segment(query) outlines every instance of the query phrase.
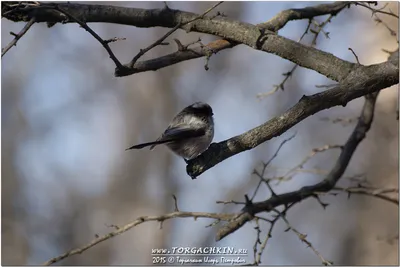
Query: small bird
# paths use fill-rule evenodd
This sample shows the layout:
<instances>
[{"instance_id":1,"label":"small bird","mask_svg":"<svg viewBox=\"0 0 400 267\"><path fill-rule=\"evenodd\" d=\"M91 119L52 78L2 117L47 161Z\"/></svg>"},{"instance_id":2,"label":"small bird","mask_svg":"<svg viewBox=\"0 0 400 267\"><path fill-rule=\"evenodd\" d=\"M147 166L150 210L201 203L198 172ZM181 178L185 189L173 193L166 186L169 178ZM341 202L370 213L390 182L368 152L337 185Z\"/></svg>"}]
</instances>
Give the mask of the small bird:
<instances>
[{"instance_id":1,"label":"small bird","mask_svg":"<svg viewBox=\"0 0 400 267\"><path fill-rule=\"evenodd\" d=\"M186 162L196 157L202 153L208 148L212 141L214 136L214 125L212 108L208 104L202 102L198 102L186 107L173 118L168 127L160 137L156 141L135 145L125 150L136 149L140 149L149 146L151 151L156 145L164 144L171 150L178 155L184 158Z\"/></svg>"}]
</instances>

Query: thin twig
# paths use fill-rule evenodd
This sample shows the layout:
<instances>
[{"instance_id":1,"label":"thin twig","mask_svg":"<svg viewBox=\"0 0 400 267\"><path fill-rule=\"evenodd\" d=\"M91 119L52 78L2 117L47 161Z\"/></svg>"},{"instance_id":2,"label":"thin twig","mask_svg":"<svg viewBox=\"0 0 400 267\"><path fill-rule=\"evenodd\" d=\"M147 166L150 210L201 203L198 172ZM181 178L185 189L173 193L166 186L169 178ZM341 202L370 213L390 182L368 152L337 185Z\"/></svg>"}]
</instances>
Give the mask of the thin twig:
<instances>
[{"instance_id":1,"label":"thin twig","mask_svg":"<svg viewBox=\"0 0 400 267\"><path fill-rule=\"evenodd\" d=\"M311 46L314 47L317 43L317 39L320 33L322 32L328 40L329 38L330 40L329 33L324 31L324 27L329 23L330 23L333 17L332 13L325 21L321 23L322 24L317 23L315 19L313 19L314 24L318 29L314 31L311 31L314 33L314 37L311 43Z\"/></svg>"},{"instance_id":2,"label":"thin twig","mask_svg":"<svg viewBox=\"0 0 400 267\"><path fill-rule=\"evenodd\" d=\"M113 229L118 230L121 228L117 225L113 224L107 225L109 224L105 224L106 227L111 228L115 228Z\"/></svg>"},{"instance_id":3,"label":"thin twig","mask_svg":"<svg viewBox=\"0 0 400 267\"><path fill-rule=\"evenodd\" d=\"M121 38L116 37L106 40L103 41L106 42L108 44L109 43L118 41L122 40L126 40L126 38L121 37L123 38Z\"/></svg>"},{"instance_id":4,"label":"thin twig","mask_svg":"<svg viewBox=\"0 0 400 267\"><path fill-rule=\"evenodd\" d=\"M255 220L256 224L256 227L253 228L256 230L256 238L255 242L253 246L253 250L254 260L256 260L257 248L258 244L261 244L260 237L261 231L259 221L260 220L256 218Z\"/></svg>"},{"instance_id":5,"label":"thin twig","mask_svg":"<svg viewBox=\"0 0 400 267\"><path fill-rule=\"evenodd\" d=\"M178 29L183 26L193 22L202 18L218 6L224 2L222 1L221 1L211 7L204 12L204 13L197 17L193 19L183 23L182 22L178 23L175 27L170 30L160 38L146 48L140 50L140 51L131 61L127 66L130 69L132 69L139 58L143 56L146 53L155 47L159 45L168 37Z\"/></svg>"},{"instance_id":6,"label":"thin twig","mask_svg":"<svg viewBox=\"0 0 400 267\"><path fill-rule=\"evenodd\" d=\"M349 198L351 194L356 194L367 195L382 199L383 200L387 201L394 204L398 206L399 204L399 199L395 197L391 197L386 195L386 194L395 193L399 194L399 189L397 188L381 188L383 189L378 188L372 189L361 186L359 187L350 187L346 188L340 187L334 187L332 190L348 193Z\"/></svg>"},{"instance_id":7,"label":"thin twig","mask_svg":"<svg viewBox=\"0 0 400 267\"><path fill-rule=\"evenodd\" d=\"M316 43L317 38L322 31L328 39L329 37L329 33L326 33L323 29L331 20L333 17L332 13L323 23L319 24L313 19L310 19L305 31L304 32L298 41L299 43L303 39L308 32L310 30L314 35L314 37L312 41L310 46L313 47L317 44ZM283 74L285 77L280 84L276 85L274 85L274 88L268 92L262 93L257 94L257 98L260 100L273 94L279 90L280 88L283 92L284 90L284 86L285 84L293 74L297 68L299 64L294 64L291 70ZM311 24L313 24L319 29L315 30L310 29Z\"/></svg>"},{"instance_id":8,"label":"thin twig","mask_svg":"<svg viewBox=\"0 0 400 267\"><path fill-rule=\"evenodd\" d=\"M287 219L285 215L283 215L280 217L284 220L288 227L288 229L294 232L302 242L306 243L308 247L310 247L312 250L320 259L325 266L334 264L332 262L325 259L314 247L311 242L310 242L306 239L307 235L301 233L292 226L290 224Z\"/></svg>"},{"instance_id":9,"label":"thin twig","mask_svg":"<svg viewBox=\"0 0 400 267\"><path fill-rule=\"evenodd\" d=\"M350 50L353 54L356 59L357 63L360 64L358 56L356 54L352 48L348 48L348 50Z\"/></svg>"},{"instance_id":10,"label":"thin twig","mask_svg":"<svg viewBox=\"0 0 400 267\"><path fill-rule=\"evenodd\" d=\"M373 119L376 100L379 92L375 92L365 96L366 100L363 107L361 115L357 124L352 133L341 150L341 152L335 164L331 170L322 181L310 186L304 186L297 190L269 197L268 199L260 202L256 202L248 204L242 209L242 213L219 229L216 235L216 240L218 241L240 229L247 222L252 220L256 214L273 210L277 207L282 205L286 207L291 204L299 202L311 197L317 198L318 196L315 192L328 192L335 187L337 183L342 177L356 149L360 143L365 137L371 126ZM321 205L327 205L322 203L321 203Z\"/></svg>"},{"instance_id":11,"label":"thin twig","mask_svg":"<svg viewBox=\"0 0 400 267\"><path fill-rule=\"evenodd\" d=\"M376 13L373 13L373 14L375 17L375 21L379 24L385 25L383 26L389 31L390 35L394 37L397 43L399 43L397 36L397 32L395 31L391 28L390 28L388 24L386 23L381 19L380 19Z\"/></svg>"},{"instance_id":12,"label":"thin twig","mask_svg":"<svg viewBox=\"0 0 400 267\"><path fill-rule=\"evenodd\" d=\"M296 133L295 132L292 136L282 141L278 148L270 159L265 163L263 163L263 167L261 173L258 173L256 169L254 169L253 173L257 175L260 179L258 184L251 198L251 200L254 200L254 198L256 195L263 181L265 182L265 180L263 178L265 174L265 172L270 163L276 158L283 145L291 140L295 137ZM271 189L271 192L273 192L271 188L270 187L268 182L266 182L267 186Z\"/></svg>"},{"instance_id":13,"label":"thin twig","mask_svg":"<svg viewBox=\"0 0 400 267\"><path fill-rule=\"evenodd\" d=\"M277 211L277 214L273 220L267 222L271 223L270 224L270 227L267 234L266 234L265 238L261 244L260 248L257 254L257 257L255 258L254 265L258 265L261 264L261 258L262 254L264 251L268 242L272 236L272 232L273 228L280 217L284 215L289 209L295 205L296 204L290 204L281 212Z\"/></svg>"},{"instance_id":14,"label":"thin twig","mask_svg":"<svg viewBox=\"0 0 400 267\"><path fill-rule=\"evenodd\" d=\"M172 196L174 200L174 210L175 212L179 212L179 210L176 196L173 194L172 195Z\"/></svg>"},{"instance_id":15,"label":"thin twig","mask_svg":"<svg viewBox=\"0 0 400 267\"><path fill-rule=\"evenodd\" d=\"M257 94L257 98L261 100L261 99L273 94L279 90L280 88L283 92L284 90L284 85L289 78L296 69L298 65L296 63L289 72L283 74L285 77L282 82L278 85L274 85L274 88L270 91L263 93L261 93ZM305 30L299 39L298 42L301 42L302 40L308 32L310 28L312 21L313 20L309 20L308 24Z\"/></svg>"},{"instance_id":16,"label":"thin twig","mask_svg":"<svg viewBox=\"0 0 400 267\"><path fill-rule=\"evenodd\" d=\"M298 170L302 169L305 164L318 153L320 153L331 149L335 149L339 148L341 149L344 147L340 145L326 145L324 146L312 149L312 151L298 164L292 168L282 176L280 178L277 183L278 185L281 181L290 180L293 173L298 172Z\"/></svg>"},{"instance_id":17,"label":"thin twig","mask_svg":"<svg viewBox=\"0 0 400 267\"><path fill-rule=\"evenodd\" d=\"M261 244L260 249L259 249L257 254L254 260L254 265L259 265L261 262L261 257L265 249L268 242L272 236L272 232L273 228L278 220L279 217L277 217L270 223L270 227L262 243Z\"/></svg>"},{"instance_id":18,"label":"thin twig","mask_svg":"<svg viewBox=\"0 0 400 267\"><path fill-rule=\"evenodd\" d=\"M17 34L9 33L16 37L6 46L6 47L2 49L2 52L1 57L2 57L9 51L14 45L15 47L18 41L22 36L26 34L26 33L31 27L35 22L35 18L33 16L30 21L25 25L21 31Z\"/></svg>"},{"instance_id":19,"label":"thin twig","mask_svg":"<svg viewBox=\"0 0 400 267\"><path fill-rule=\"evenodd\" d=\"M359 5L364 7L372 11L373 14L378 13L384 14L387 15L392 16L398 19L400 17L392 12L388 12L381 10L386 7L385 6L381 9L376 9L371 7L367 5L362 2L356 2L356 5Z\"/></svg>"},{"instance_id":20,"label":"thin twig","mask_svg":"<svg viewBox=\"0 0 400 267\"><path fill-rule=\"evenodd\" d=\"M182 26L179 22L177 25L160 38L150 45L144 49L140 49L140 51L131 61L128 65L128 68L133 68L134 64L136 63L138 59L153 48L159 45L160 44L169 36L179 28Z\"/></svg>"},{"instance_id":21,"label":"thin twig","mask_svg":"<svg viewBox=\"0 0 400 267\"><path fill-rule=\"evenodd\" d=\"M245 203L246 202L239 201L229 200L231 201L216 201L217 204L229 204L244 205Z\"/></svg>"},{"instance_id":22,"label":"thin twig","mask_svg":"<svg viewBox=\"0 0 400 267\"><path fill-rule=\"evenodd\" d=\"M74 249L67 252L59 256L53 258L42 264L45 265L49 265L53 264L73 255L79 254L100 243L121 234L142 223L150 221L154 221L161 222L169 219L176 218L186 218L191 217L195 219L200 218L206 218L217 219L223 221L227 221L236 216L235 214L210 213L202 212L173 212L164 215L158 216L144 216L137 219L123 226L119 227L119 229L99 237L93 240L87 244L79 248Z\"/></svg>"},{"instance_id":23,"label":"thin twig","mask_svg":"<svg viewBox=\"0 0 400 267\"><path fill-rule=\"evenodd\" d=\"M80 20L73 15L68 12L57 5L56 6L52 8L56 10L57 10L76 22L83 28L87 31L97 40L98 40L108 53L110 57L114 62L117 68L118 69L122 69L123 67L119 60L116 57L110 48L108 44L110 42L109 40L105 41L84 22Z\"/></svg>"}]
</instances>

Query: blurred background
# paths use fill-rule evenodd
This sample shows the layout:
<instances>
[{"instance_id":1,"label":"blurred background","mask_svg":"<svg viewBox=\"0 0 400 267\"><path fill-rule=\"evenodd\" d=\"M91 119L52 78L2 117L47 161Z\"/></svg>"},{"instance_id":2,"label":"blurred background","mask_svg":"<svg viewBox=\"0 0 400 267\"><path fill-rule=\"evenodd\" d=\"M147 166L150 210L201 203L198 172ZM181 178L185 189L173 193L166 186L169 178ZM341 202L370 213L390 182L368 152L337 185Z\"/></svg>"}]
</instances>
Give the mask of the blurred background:
<instances>
[{"instance_id":1,"label":"blurred background","mask_svg":"<svg viewBox=\"0 0 400 267\"><path fill-rule=\"evenodd\" d=\"M296 137L285 145L267 172L268 178L279 174L279 169L288 169L298 164L314 148L329 144L345 144L356 123L332 123L324 118L357 118L364 101L362 97L343 107L335 107L308 118L283 134L250 151L244 152L224 161L193 180L186 174L184 161L162 146L152 150L124 151L131 145L156 139L177 112L196 101L205 101L213 107L216 126L214 141L218 142L242 133L280 114L296 103L303 94L311 94L327 89L314 86L335 83L316 72L299 67L285 85L285 89L260 100L256 94L270 91L294 65L289 61L242 45L213 55L205 72L205 58L187 61L153 72L147 72L121 78L114 77L114 65L103 47L90 35L76 24L56 25L49 29L44 23L33 25L29 32L2 58L2 172L2 265L39 264L68 250L79 247L112 230L108 225L124 225L140 216L165 214L174 211L173 193L176 197L181 211L238 212L241 206L216 204L217 199L243 201L244 195L253 193L259 179L252 172L271 157L281 142L296 132ZM323 256L337 265L398 265L398 206L372 197L355 195L348 199L346 194L322 197L330 206L325 210L312 198L295 206L288 214L288 219L294 227L301 231ZM60 265L114 265L151 263L151 249L178 246L231 246L248 249L247 263L253 262L253 246L256 238L255 223L248 223L238 231L217 243L213 240L219 226L205 228L213 220L176 218L165 222L161 231L157 222L144 223L83 253L60 261ZM398 187L398 155L397 86L382 91L379 96L372 128L353 156L345 177L363 174L373 184L380 187ZM350 46L364 65L386 61L388 55L380 49L392 51L397 48L396 37L392 36L382 23L378 24L367 8L353 6L342 11L324 29L331 39L320 33L316 47L348 61L355 62ZM262 256L262 264L308 265L321 264L319 258L292 232L285 232L286 223L279 221ZM103 38L123 37L127 40L109 44L123 64L169 30L164 28L144 28L99 23L88 25ZM231 18L255 24L267 21L284 9L319 5L315 2L226 2L217 9ZM200 37L205 44L218 38L204 34L188 33L179 30L168 39L171 45L154 48L141 59L151 59L177 50L171 38L178 38L184 45ZM320 181L324 175L302 173L274 188L278 194ZM330 150L315 156L304 168L330 170L340 151ZM278 33L297 42L308 24L306 20L291 22ZM168 2L170 8L202 13L216 2ZM3 18L1 47L5 47L14 38L8 32L19 32L25 24L12 22ZM101 2L105 4L143 8L163 8L163 2ZM398 20L380 14L381 19L397 32ZM262 187L255 200L265 200L270 193ZM314 36L311 32L303 40L303 44L310 44ZM398 14L398 4L393 2L386 6ZM262 238L267 233L269 224L261 224ZM345 186L352 183L344 177L338 185ZM321 24L327 16L315 18ZM376 9L386 4L380 2Z\"/></svg>"}]
</instances>

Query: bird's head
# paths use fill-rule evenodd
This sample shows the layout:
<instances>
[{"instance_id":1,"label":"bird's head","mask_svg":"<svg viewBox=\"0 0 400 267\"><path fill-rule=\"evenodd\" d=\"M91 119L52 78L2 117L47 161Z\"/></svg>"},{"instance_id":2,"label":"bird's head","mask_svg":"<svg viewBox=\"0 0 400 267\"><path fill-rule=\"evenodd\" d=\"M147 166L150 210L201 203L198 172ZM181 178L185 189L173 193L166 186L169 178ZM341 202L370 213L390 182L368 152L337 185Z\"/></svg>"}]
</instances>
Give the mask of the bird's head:
<instances>
[{"instance_id":1,"label":"bird's head","mask_svg":"<svg viewBox=\"0 0 400 267\"><path fill-rule=\"evenodd\" d=\"M200 115L209 116L213 116L213 112L211 106L206 103L202 102L196 102L189 106L184 109L185 112L192 113Z\"/></svg>"}]
</instances>

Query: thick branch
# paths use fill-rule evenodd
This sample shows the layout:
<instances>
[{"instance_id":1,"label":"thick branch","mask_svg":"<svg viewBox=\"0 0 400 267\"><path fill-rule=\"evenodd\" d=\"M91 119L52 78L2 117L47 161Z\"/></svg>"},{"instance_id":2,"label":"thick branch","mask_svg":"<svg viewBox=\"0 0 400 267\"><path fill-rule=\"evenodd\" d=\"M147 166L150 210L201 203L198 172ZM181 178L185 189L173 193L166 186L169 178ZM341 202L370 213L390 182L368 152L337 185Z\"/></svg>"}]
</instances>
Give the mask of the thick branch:
<instances>
[{"instance_id":1,"label":"thick branch","mask_svg":"<svg viewBox=\"0 0 400 267\"><path fill-rule=\"evenodd\" d=\"M350 101L357 98L380 90L391 86L398 83L399 79L399 69L389 61L381 64L366 66L360 66L350 74L348 78L341 84L332 89L309 96L303 96L297 104L281 115L273 118L265 123L242 134L216 144L212 144L209 149L197 158L189 162L187 169L188 174L193 178L195 178L207 170L226 159L241 152L252 149L261 144L283 133L287 130L306 118L322 110L341 105L345 106Z\"/></svg>"},{"instance_id":2,"label":"thick branch","mask_svg":"<svg viewBox=\"0 0 400 267\"><path fill-rule=\"evenodd\" d=\"M192 31L215 35L223 38L235 43L239 43L247 45L255 49L275 54L306 68L312 69L333 80L337 81L341 81L346 78L355 65L347 61L338 58L329 53L310 47L301 44L281 36L270 30L247 23L237 21L226 18L202 18L187 24L184 24L195 19L199 16L194 13L169 9L145 9L121 7L97 5L74 4L69 3L57 5L62 9L67 11L78 19L87 22L103 22L130 25L138 27L165 27L172 28L179 24L184 25L180 28L187 31ZM11 20L18 21L28 19L34 15L38 22L48 22L52 23L61 22L65 22L65 16L54 11L39 7L17 8L13 12L5 7L2 10L2 15ZM123 75L124 73L119 73L117 68L116 74ZM43 6L52 4L42 3ZM333 9L333 13L337 12L337 9ZM305 12L309 18L310 13ZM317 15L325 12L320 12L315 14ZM293 18L289 16L287 20Z\"/></svg>"},{"instance_id":3,"label":"thick branch","mask_svg":"<svg viewBox=\"0 0 400 267\"><path fill-rule=\"evenodd\" d=\"M183 51L179 51L160 57L153 59L138 62L129 70L124 71L120 73L116 73L117 76L122 76L129 75L146 71L153 71L188 60L203 57L208 57L213 54L215 54L222 50L236 46L236 44L227 40L217 40L210 43L203 47L197 47ZM274 17L268 21L257 25L258 27L270 30L276 32L284 27L290 20L311 19L315 17L329 14L333 16L336 15L346 7L351 5L354 2L335 2L337 3L317 5L312 7L307 7L299 9L289 9L281 11Z\"/></svg>"},{"instance_id":4,"label":"thick branch","mask_svg":"<svg viewBox=\"0 0 400 267\"><path fill-rule=\"evenodd\" d=\"M311 186L306 186L298 190L291 192L278 195L273 195L268 199L264 201L256 203L251 203L245 206L242 214L235 219L223 226L218 232L216 238L217 241L232 233L237 230L247 222L251 220L255 214L262 212L268 212L281 205L287 205L298 202L310 197L318 197L317 193L322 192L327 192L334 188L339 179L341 178L349 163L353 154L360 143L365 137L372 124L374 113L375 104L378 93L374 93L367 96L362 112L357 125L344 146L335 165L323 181Z\"/></svg>"}]
</instances>

